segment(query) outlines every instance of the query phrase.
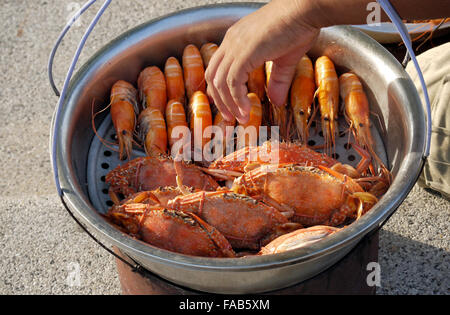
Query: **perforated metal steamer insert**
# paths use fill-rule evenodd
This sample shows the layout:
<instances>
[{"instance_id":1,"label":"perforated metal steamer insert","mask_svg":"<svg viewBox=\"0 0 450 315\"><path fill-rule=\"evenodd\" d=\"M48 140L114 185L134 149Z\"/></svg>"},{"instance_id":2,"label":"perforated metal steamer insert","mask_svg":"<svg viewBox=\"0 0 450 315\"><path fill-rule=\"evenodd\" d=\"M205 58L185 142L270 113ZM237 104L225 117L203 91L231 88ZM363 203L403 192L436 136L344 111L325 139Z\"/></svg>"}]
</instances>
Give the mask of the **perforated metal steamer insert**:
<instances>
[{"instance_id":1,"label":"perforated metal steamer insert","mask_svg":"<svg viewBox=\"0 0 450 315\"><path fill-rule=\"evenodd\" d=\"M120 161L118 153L112 150L100 141L100 137L110 142L116 142L116 133L110 115L107 115L97 130L98 136L94 136L90 147L87 164L88 193L93 206L101 213L106 213L113 204L108 195L108 186L105 181L105 177L108 173L119 165L126 163L128 161ZM339 117L339 135L336 140L335 154L333 157L343 164L348 164L355 167L361 159L360 155L352 148L348 145L349 141L354 142L353 136L347 131L348 125L343 116ZM373 138L375 145L375 151L385 165L388 165L384 145L378 131L371 122L371 129ZM309 145L319 145L323 143L323 134L319 132L320 128L319 122L315 121L316 127L312 127L310 132ZM134 148L131 159L145 156L145 153L141 150ZM118 146L111 145L111 147L117 150Z\"/></svg>"}]
</instances>

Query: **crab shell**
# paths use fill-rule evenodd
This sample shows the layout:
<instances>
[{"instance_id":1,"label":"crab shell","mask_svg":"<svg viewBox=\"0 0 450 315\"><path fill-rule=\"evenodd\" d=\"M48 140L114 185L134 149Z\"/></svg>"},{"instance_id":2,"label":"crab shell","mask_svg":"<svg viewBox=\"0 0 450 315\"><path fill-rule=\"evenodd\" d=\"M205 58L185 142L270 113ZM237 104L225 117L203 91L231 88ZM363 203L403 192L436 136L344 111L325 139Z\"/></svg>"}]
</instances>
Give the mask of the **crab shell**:
<instances>
[{"instance_id":1,"label":"crab shell","mask_svg":"<svg viewBox=\"0 0 450 315\"><path fill-rule=\"evenodd\" d=\"M167 157L161 156L157 157L148 157L138 158L116 168L106 175L106 183L110 184L110 195L120 193L126 198L137 192L154 190L160 187L173 186L177 186L176 178L177 174L173 160ZM179 163L183 178L183 184L187 186L196 189L210 191L216 190L219 186L215 180L210 176L202 172L197 166L183 162L176 162Z\"/></svg>"},{"instance_id":2,"label":"crab shell","mask_svg":"<svg viewBox=\"0 0 450 315\"><path fill-rule=\"evenodd\" d=\"M215 257L235 257L235 254L230 244L222 234L214 228L192 213L186 213L181 211L169 210L153 210L148 213L143 221L140 233L143 241L158 247L183 254L198 256Z\"/></svg>"},{"instance_id":3,"label":"crab shell","mask_svg":"<svg viewBox=\"0 0 450 315\"><path fill-rule=\"evenodd\" d=\"M305 145L297 143L282 142L280 143L267 141L260 146L246 147L232 153L216 161L210 165L209 169L218 169L239 172L244 172L253 165L270 164L284 164L288 163L293 164L306 164L312 166L318 166L320 165L330 167L339 162L334 159L324 154L316 152Z\"/></svg>"},{"instance_id":4,"label":"crab shell","mask_svg":"<svg viewBox=\"0 0 450 315\"><path fill-rule=\"evenodd\" d=\"M108 215L116 224L120 224L130 234L147 243L157 247L182 254L207 257L235 257L235 254L230 244L222 234L193 213L189 213L152 206L148 204L138 204L126 204L119 206L113 206Z\"/></svg>"},{"instance_id":5,"label":"crab shell","mask_svg":"<svg viewBox=\"0 0 450 315\"><path fill-rule=\"evenodd\" d=\"M355 207L345 207L349 194L363 191L361 187L349 178L342 180L319 168L294 165L264 165L243 175L235 180L231 189L234 192L266 200L278 208L291 208L294 212L292 220L306 226L325 224L326 225L340 225Z\"/></svg>"},{"instance_id":6,"label":"crab shell","mask_svg":"<svg viewBox=\"0 0 450 315\"><path fill-rule=\"evenodd\" d=\"M173 209L195 213L211 225L218 229L229 241L233 248L260 249L261 243L265 243L282 233L286 233L300 227L299 225L289 225L288 220L284 215L277 210L252 198L230 192L219 191L215 192L199 192L183 196L178 196L174 200L170 201L168 206Z\"/></svg>"},{"instance_id":7,"label":"crab shell","mask_svg":"<svg viewBox=\"0 0 450 315\"><path fill-rule=\"evenodd\" d=\"M290 250L296 249L310 245L324 238L329 235L334 233L340 229L333 227L327 226L323 226L317 225L319 226L308 227L310 228L299 229L290 233L283 235L277 238L262 248L258 255L262 255L273 254L284 252Z\"/></svg>"}]
</instances>

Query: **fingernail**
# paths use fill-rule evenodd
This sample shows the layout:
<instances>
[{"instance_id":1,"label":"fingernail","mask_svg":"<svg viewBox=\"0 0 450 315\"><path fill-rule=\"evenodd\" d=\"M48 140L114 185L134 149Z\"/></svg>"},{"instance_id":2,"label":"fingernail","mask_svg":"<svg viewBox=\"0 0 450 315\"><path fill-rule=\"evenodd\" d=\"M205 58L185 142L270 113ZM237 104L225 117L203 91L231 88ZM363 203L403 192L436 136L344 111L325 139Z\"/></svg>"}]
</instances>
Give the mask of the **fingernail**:
<instances>
[{"instance_id":1,"label":"fingernail","mask_svg":"<svg viewBox=\"0 0 450 315\"><path fill-rule=\"evenodd\" d=\"M222 114L223 117L226 121L231 122L234 120L234 116L227 115L223 113Z\"/></svg>"},{"instance_id":2,"label":"fingernail","mask_svg":"<svg viewBox=\"0 0 450 315\"><path fill-rule=\"evenodd\" d=\"M270 100L272 103L273 104L278 107L282 107L286 105L287 102L286 101L282 102L281 102L277 100L273 101L275 100Z\"/></svg>"},{"instance_id":3,"label":"fingernail","mask_svg":"<svg viewBox=\"0 0 450 315\"><path fill-rule=\"evenodd\" d=\"M242 115L242 117L238 118L237 119L240 124L246 124L249 120L250 116L249 118L249 115Z\"/></svg>"},{"instance_id":4,"label":"fingernail","mask_svg":"<svg viewBox=\"0 0 450 315\"><path fill-rule=\"evenodd\" d=\"M244 105L245 107L242 106L238 107L239 111L239 112L241 115L241 119L244 118L248 121L249 117L249 114L251 109L251 105L250 104L246 105L248 104Z\"/></svg>"}]
</instances>

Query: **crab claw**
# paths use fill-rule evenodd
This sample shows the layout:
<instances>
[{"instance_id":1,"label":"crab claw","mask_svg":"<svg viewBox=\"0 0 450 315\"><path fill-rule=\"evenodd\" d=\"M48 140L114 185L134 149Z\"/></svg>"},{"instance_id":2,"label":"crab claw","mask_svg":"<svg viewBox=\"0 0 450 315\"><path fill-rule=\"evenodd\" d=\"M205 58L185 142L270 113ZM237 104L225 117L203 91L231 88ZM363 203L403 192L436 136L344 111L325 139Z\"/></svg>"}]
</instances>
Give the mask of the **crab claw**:
<instances>
[{"instance_id":1,"label":"crab claw","mask_svg":"<svg viewBox=\"0 0 450 315\"><path fill-rule=\"evenodd\" d=\"M340 173L348 176L352 178L356 178L360 177L360 173L358 173L358 171L350 165L346 164L337 163L330 168L330 169L336 171Z\"/></svg>"},{"instance_id":2,"label":"crab claw","mask_svg":"<svg viewBox=\"0 0 450 315\"><path fill-rule=\"evenodd\" d=\"M308 246L324 238L329 235L341 230L338 228L327 226L320 226L320 225L311 227L297 230L288 234L283 235L275 239L271 242L262 248L258 255L262 255L273 254L279 253L303 247Z\"/></svg>"},{"instance_id":3,"label":"crab claw","mask_svg":"<svg viewBox=\"0 0 450 315\"><path fill-rule=\"evenodd\" d=\"M358 208L357 210L357 214L356 218L358 219L374 205L378 200L373 194L366 192L355 192L349 197L357 198L359 202Z\"/></svg>"},{"instance_id":4,"label":"crab claw","mask_svg":"<svg viewBox=\"0 0 450 315\"><path fill-rule=\"evenodd\" d=\"M363 190L359 184L350 177L337 171L327 167L323 166L319 166L320 169L326 172L340 180L344 182L346 186L346 188L350 190L352 193L357 192L363 192Z\"/></svg>"}]
</instances>

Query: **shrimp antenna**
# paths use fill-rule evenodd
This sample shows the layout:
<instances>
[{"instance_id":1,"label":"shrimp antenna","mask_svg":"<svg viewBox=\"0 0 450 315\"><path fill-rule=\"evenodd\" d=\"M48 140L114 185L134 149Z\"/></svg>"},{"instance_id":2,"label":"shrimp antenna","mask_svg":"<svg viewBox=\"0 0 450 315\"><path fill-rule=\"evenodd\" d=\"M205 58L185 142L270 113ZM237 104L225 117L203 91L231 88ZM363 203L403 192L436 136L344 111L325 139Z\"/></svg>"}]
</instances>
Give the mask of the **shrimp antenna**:
<instances>
[{"instance_id":1,"label":"shrimp antenna","mask_svg":"<svg viewBox=\"0 0 450 315\"><path fill-rule=\"evenodd\" d=\"M111 103L109 104L103 109L99 111L94 113L94 107L95 99L93 99L91 106L91 110L92 118L91 120L92 128L96 136L100 141L101 143L111 150L115 152L117 152L119 151L115 148L111 146L116 144L115 143L108 141L103 138L99 135L95 125L95 119L97 115L103 112L108 109L111 105Z\"/></svg>"},{"instance_id":2,"label":"shrimp antenna","mask_svg":"<svg viewBox=\"0 0 450 315\"><path fill-rule=\"evenodd\" d=\"M420 44L418 46L416 49L417 52L427 41L432 40L433 35L436 30L438 30L445 21L445 19L442 19L440 23L430 31L430 33L426 39ZM432 42L431 43L433 46Z\"/></svg>"}]
</instances>

